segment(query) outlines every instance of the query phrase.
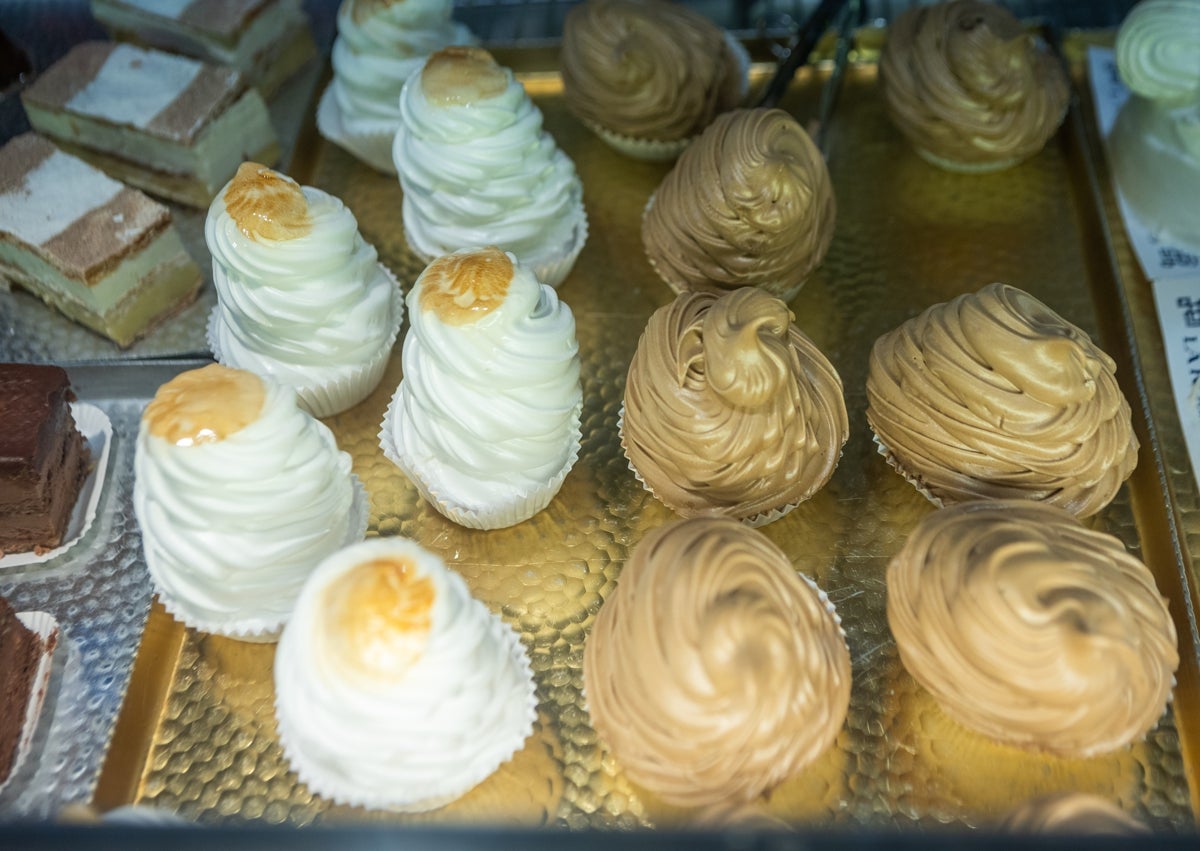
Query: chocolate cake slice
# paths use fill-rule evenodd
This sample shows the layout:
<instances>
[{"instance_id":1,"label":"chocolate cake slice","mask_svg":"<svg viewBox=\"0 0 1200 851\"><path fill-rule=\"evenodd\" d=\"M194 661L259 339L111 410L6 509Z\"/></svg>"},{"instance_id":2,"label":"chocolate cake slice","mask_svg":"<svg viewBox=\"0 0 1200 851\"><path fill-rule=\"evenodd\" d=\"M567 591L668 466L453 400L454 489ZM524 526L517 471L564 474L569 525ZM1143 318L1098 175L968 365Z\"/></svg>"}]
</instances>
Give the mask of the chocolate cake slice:
<instances>
[{"instance_id":1,"label":"chocolate cake slice","mask_svg":"<svg viewBox=\"0 0 1200 851\"><path fill-rule=\"evenodd\" d=\"M178 53L239 69L263 96L267 97L317 53L307 18L300 0L92 0L92 12L116 39Z\"/></svg>"},{"instance_id":2,"label":"chocolate cake slice","mask_svg":"<svg viewBox=\"0 0 1200 851\"><path fill-rule=\"evenodd\" d=\"M20 96L32 127L122 181L181 203L205 208L245 160L274 164L281 150L261 95L247 84L239 71L168 53L109 42L86 42L79 44L37 78Z\"/></svg>"},{"instance_id":3,"label":"chocolate cake slice","mask_svg":"<svg viewBox=\"0 0 1200 851\"><path fill-rule=\"evenodd\" d=\"M69 404L72 394L67 373L58 366L23 364L0 364L0 418L5 426L0 429L0 551L7 553L53 548L60 545L87 470L90 453L76 425Z\"/></svg>"},{"instance_id":4,"label":"chocolate cake slice","mask_svg":"<svg viewBox=\"0 0 1200 851\"><path fill-rule=\"evenodd\" d=\"M22 286L72 319L126 347L194 299L202 283L199 269L184 247L168 209L139 191L119 183L80 159L60 151L48 140L30 132L12 140L0 149L0 277Z\"/></svg>"},{"instance_id":5,"label":"chocolate cake slice","mask_svg":"<svg viewBox=\"0 0 1200 851\"><path fill-rule=\"evenodd\" d=\"M18 619L15 611L6 599L0 596L0 697L0 785L7 780L12 771L38 664L42 653L42 643L39 637Z\"/></svg>"}]
</instances>

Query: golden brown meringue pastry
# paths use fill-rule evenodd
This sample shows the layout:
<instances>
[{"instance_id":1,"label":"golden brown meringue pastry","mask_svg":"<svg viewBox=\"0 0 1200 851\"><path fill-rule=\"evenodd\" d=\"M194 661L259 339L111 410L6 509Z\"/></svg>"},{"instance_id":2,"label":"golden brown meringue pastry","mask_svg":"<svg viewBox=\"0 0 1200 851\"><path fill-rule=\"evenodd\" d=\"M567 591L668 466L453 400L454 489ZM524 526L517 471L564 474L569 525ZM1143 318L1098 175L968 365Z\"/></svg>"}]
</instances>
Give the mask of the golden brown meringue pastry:
<instances>
[{"instance_id":1,"label":"golden brown meringue pastry","mask_svg":"<svg viewBox=\"0 0 1200 851\"><path fill-rule=\"evenodd\" d=\"M998 283L934 306L878 339L872 348L867 379L868 421L887 460L937 505L979 498L1024 498L1057 504L1084 518L1107 506L1136 464L1138 442L1132 431L1130 408L1115 380L1115 363L1082 332L1025 291Z\"/></svg>"},{"instance_id":2,"label":"golden brown meringue pastry","mask_svg":"<svg viewBox=\"0 0 1200 851\"><path fill-rule=\"evenodd\" d=\"M587 0L571 9L564 22L561 62L566 106L581 120L623 136L660 141L682 140L696 135L720 113L738 105L745 74L726 41L723 31L701 14L679 3L660 0Z\"/></svg>"},{"instance_id":3,"label":"golden brown meringue pastry","mask_svg":"<svg viewBox=\"0 0 1200 851\"><path fill-rule=\"evenodd\" d=\"M888 566L887 615L904 666L955 721L990 738L1021 747L1081 758L1109 752L1142 738L1160 718L1171 695L1179 660L1174 624L1149 570L1113 536L1086 528L1071 514L1054 506L1020 500L969 502L926 515Z\"/></svg>"},{"instance_id":4,"label":"golden brown meringue pastry","mask_svg":"<svg viewBox=\"0 0 1200 851\"><path fill-rule=\"evenodd\" d=\"M719 117L682 155L653 196L642 221L644 251L657 272L676 292L695 290L723 291L743 286L758 286L789 301L824 257L834 234L836 206L828 170L822 156L803 128L786 112L776 109L734 110Z\"/></svg>"},{"instance_id":5,"label":"golden brown meringue pastry","mask_svg":"<svg viewBox=\"0 0 1200 851\"><path fill-rule=\"evenodd\" d=\"M622 421L622 448L638 476L663 503L685 517L711 511L753 523L769 522L812 495L831 477L849 432L841 379L830 362L791 321L792 315L783 301L750 287L721 296L710 293L683 294L653 314L644 330L627 374Z\"/></svg>"},{"instance_id":6,"label":"golden brown meringue pastry","mask_svg":"<svg viewBox=\"0 0 1200 851\"><path fill-rule=\"evenodd\" d=\"M1060 833L1076 835L1096 835L1133 836L1150 832L1147 826L1135 819L1109 800L1094 795L1077 792L1062 792L1044 795L1028 800L1013 810L1000 826L1001 831L1012 833Z\"/></svg>"},{"instance_id":7,"label":"golden brown meringue pastry","mask_svg":"<svg viewBox=\"0 0 1200 851\"><path fill-rule=\"evenodd\" d=\"M880 78L885 104L894 123L923 157L941 167L966 171L989 171L1007 167L1039 152L1063 120L1069 102L1069 85L1063 65L1037 42L1005 8L976 0L952 0L937 5L909 8L892 23L880 61Z\"/></svg>"},{"instance_id":8,"label":"golden brown meringue pastry","mask_svg":"<svg viewBox=\"0 0 1200 851\"><path fill-rule=\"evenodd\" d=\"M849 704L851 673L849 653L835 612L823 593L795 572L784 553L762 534L724 518L706 517L675 522L651 532L641 541L622 570L617 590L602 606L584 649L584 679L587 703L596 730L633 781L673 804L688 806L732 805L752 800L794 774L831 746L843 725Z\"/></svg>"}]
</instances>

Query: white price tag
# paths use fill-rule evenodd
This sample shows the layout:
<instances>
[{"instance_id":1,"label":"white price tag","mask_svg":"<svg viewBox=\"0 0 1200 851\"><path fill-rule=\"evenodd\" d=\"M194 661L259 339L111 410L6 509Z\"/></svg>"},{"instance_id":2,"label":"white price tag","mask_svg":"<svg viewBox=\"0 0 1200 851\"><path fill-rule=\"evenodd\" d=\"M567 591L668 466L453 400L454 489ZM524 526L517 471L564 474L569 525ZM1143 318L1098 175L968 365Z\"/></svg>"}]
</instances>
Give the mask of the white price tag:
<instances>
[{"instance_id":1,"label":"white price tag","mask_svg":"<svg viewBox=\"0 0 1200 851\"><path fill-rule=\"evenodd\" d=\"M1153 289L1177 410L1194 473L1200 469L1200 276L1155 281Z\"/></svg>"},{"instance_id":2,"label":"white price tag","mask_svg":"<svg viewBox=\"0 0 1200 851\"><path fill-rule=\"evenodd\" d=\"M1132 246L1147 277L1153 281L1194 278L1200 273L1200 255L1163 239L1140 219L1126 203L1115 186L1118 202ZM1121 106L1130 94L1120 78L1113 49L1092 46L1088 51L1088 74L1096 110L1098 128L1107 148L1109 136Z\"/></svg>"}]
</instances>

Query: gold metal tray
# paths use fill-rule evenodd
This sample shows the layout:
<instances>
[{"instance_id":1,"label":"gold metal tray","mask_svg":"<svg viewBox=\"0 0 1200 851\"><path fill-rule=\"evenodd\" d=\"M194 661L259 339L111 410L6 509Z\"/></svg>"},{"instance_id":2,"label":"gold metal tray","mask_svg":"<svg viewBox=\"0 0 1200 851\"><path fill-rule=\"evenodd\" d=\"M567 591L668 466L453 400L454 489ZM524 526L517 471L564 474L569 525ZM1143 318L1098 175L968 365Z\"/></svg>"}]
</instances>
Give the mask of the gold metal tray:
<instances>
[{"instance_id":1,"label":"gold metal tray","mask_svg":"<svg viewBox=\"0 0 1200 851\"><path fill-rule=\"evenodd\" d=\"M909 149L881 110L873 63L851 65L828 140L839 215L834 243L823 265L791 304L797 322L832 360L844 380L852 432L835 476L820 494L763 531L838 605L851 649L854 677L850 715L832 751L765 801L766 811L798 827L987 826L1032 794L1073 788L1105 795L1160 831L1192 828L1196 803L1197 642L1193 625L1191 555L1200 549L1200 505L1174 415L1151 300L1119 235L1109 197L1100 208L1092 168L1096 148L1076 110L1047 150L1019 167L993 175L955 175L932 168ZM933 509L876 454L864 416L867 357L874 338L934 303L999 279L1026 289L1090 332L1116 357L1144 449L1137 471L1115 502L1091 523L1115 534L1150 563L1178 621L1183 661L1173 707L1144 741L1111 756L1084 760L1042 756L991 743L951 722L901 667L885 618L885 567L915 523ZM626 369L646 318L673 297L642 255L639 231L641 208L669 166L636 162L612 152L565 111L554 50L497 56L518 71L545 115L546 126L576 163L583 180L592 236L559 295L574 309L583 361L584 445L580 460L547 510L515 528L486 533L460 528L435 513L379 451L376 436L387 402L400 378L399 345L379 389L357 408L328 420L371 496L370 534L412 536L464 575L475 594L519 629L533 660L540 706L535 733L514 760L458 802L426 816L406 816L336 807L308 792L289 770L277 742L273 712L272 645L246 644L184 630L155 605L95 801L99 809L136 801L206 823L232 818L300 824L334 820L616 827L684 825L688 816L632 785L591 727L582 697L581 654L595 613L614 588L627 555L646 533L674 516L640 488L620 451L616 425ZM403 244L400 187L311 133L293 164L293 175L343 198L407 289L421 268ZM826 70L803 70L782 105L804 122L813 116Z\"/></svg>"}]
</instances>

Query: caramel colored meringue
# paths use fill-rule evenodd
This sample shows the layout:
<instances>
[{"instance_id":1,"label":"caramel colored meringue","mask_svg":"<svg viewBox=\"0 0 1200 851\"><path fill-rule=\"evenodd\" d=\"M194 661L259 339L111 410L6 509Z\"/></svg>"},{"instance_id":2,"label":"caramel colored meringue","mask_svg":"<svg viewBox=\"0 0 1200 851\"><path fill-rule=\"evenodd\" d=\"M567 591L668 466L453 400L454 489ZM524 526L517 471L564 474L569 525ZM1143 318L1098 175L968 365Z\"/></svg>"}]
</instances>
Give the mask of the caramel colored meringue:
<instances>
[{"instance_id":1,"label":"caramel colored meringue","mask_svg":"<svg viewBox=\"0 0 1200 851\"><path fill-rule=\"evenodd\" d=\"M1138 442L1132 431L1130 407L1115 380L1115 364L1088 336L1026 292L997 283L930 308L877 340L871 351L867 381L867 419L890 463L939 506L979 498L1023 498L1056 504L1084 518L1107 506L1136 465Z\"/></svg>"},{"instance_id":2,"label":"caramel colored meringue","mask_svg":"<svg viewBox=\"0 0 1200 851\"><path fill-rule=\"evenodd\" d=\"M830 747L841 729L848 709L851 680L850 656L835 611L822 592L794 571L786 556L764 535L725 518L706 517L674 522L649 533L636 547L621 573L617 590L602 606L584 649L584 689L593 724L631 780L675 805L706 807L751 801L793 775Z\"/></svg>"},{"instance_id":3,"label":"caramel colored meringue","mask_svg":"<svg viewBox=\"0 0 1200 851\"><path fill-rule=\"evenodd\" d=\"M688 139L703 130L716 115L738 105L745 75L722 30L701 14L680 3L661 0L588 0L572 8L565 18L561 62L566 105L581 120L623 136L660 141Z\"/></svg>"},{"instance_id":4,"label":"caramel colored meringue","mask_svg":"<svg viewBox=\"0 0 1200 851\"><path fill-rule=\"evenodd\" d=\"M676 292L695 290L723 291L742 286L758 286L789 301L823 259L832 240L837 210L830 177L822 156L803 128L788 113L777 109L748 109L731 111L719 117L682 155L673 169L662 181L645 213L641 231L646 254L657 272Z\"/></svg>"},{"instance_id":5,"label":"caramel colored meringue","mask_svg":"<svg viewBox=\"0 0 1200 851\"><path fill-rule=\"evenodd\" d=\"M1002 832L1028 834L1059 833L1080 836L1086 835L1133 836L1150 833L1148 827L1128 814L1113 802L1095 795L1077 792L1063 792L1044 795L1026 801L1013 810L1000 826Z\"/></svg>"},{"instance_id":6,"label":"caramel colored meringue","mask_svg":"<svg viewBox=\"0 0 1200 851\"><path fill-rule=\"evenodd\" d=\"M1072 514L1054 506L1021 500L969 502L926 515L888 566L887 615L905 669L934 696L947 715L966 727L1004 743L1066 756L1086 757L1109 752L1141 739L1160 718L1171 695L1179 660L1175 627L1150 571L1113 536L1086 528Z\"/></svg>"},{"instance_id":7,"label":"caramel colored meringue","mask_svg":"<svg viewBox=\"0 0 1200 851\"><path fill-rule=\"evenodd\" d=\"M814 494L832 475L849 432L841 379L830 362L791 321L792 315L783 301L750 287L721 296L710 293L683 294L653 314L644 330L627 375L622 423L622 446L634 470L648 488L671 509L686 517L711 511L756 524L772 520Z\"/></svg>"},{"instance_id":8,"label":"caramel colored meringue","mask_svg":"<svg viewBox=\"0 0 1200 851\"><path fill-rule=\"evenodd\" d=\"M892 23L880 62L880 80L886 106L894 124L926 159L941 167L965 171L987 171L1001 169L1036 154L1055 132L1065 116L1069 100L1069 85L1064 68L1006 8L976 0L950 0L936 5L909 8Z\"/></svg>"}]
</instances>

